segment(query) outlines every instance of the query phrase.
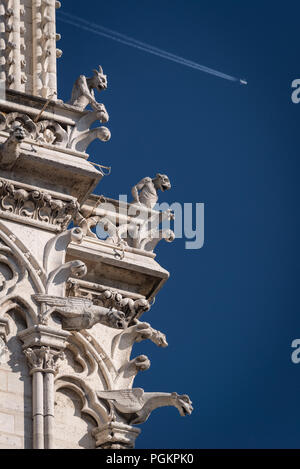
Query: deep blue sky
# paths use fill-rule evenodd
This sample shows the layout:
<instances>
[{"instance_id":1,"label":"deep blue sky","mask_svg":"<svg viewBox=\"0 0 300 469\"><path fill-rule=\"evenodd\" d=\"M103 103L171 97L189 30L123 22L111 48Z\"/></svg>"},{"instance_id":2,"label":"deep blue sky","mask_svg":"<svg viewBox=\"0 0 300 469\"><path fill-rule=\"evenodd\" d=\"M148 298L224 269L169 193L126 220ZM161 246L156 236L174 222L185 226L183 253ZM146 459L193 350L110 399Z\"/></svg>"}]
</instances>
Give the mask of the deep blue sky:
<instances>
[{"instance_id":1,"label":"deep blue sky","mask_svg":"<svg viewBox=\"0 0 300 469\"><path fill-rule=\"evenodd\" d=\"M300 365L291 364L291 340L300 337L300 321L298 292L299 258L299 141L300 105L291 104L291 80L300 77L298 45L300 5L295 1L275 3L270 1L134 0L85 1L63 0L62 10L82 17L223 72L247 78L249 86L241 86L144 53L59 22L58 29L63 37L59 45L65 53L59 63L59 94L62 99L69 100L73 83L80 73L88 74L100 63L109 77L109 89L100 96L111 116L109 126L113 136L109 143L98 142L90 147L91 161L113 166L112 174L100 183L97 193L117 198L119 193L130 193L130 188L144 176L152 176L158 171L168 173L173 185L173 190L160 196L162 201L205 202L205 246L199 251L185 251L184 240L159 244L157 260L172 273L150 312L143 317L168 335L169 347L163 350L145 342L136 346L135 355L146 352L152 360L151 369L138 376L134 384L148 391L175 391L189 394L196 409L191 417L181 418L175 409L167 408L154 411L137 442L138 448L300 448Z\"/></svg>"}]
</instances>

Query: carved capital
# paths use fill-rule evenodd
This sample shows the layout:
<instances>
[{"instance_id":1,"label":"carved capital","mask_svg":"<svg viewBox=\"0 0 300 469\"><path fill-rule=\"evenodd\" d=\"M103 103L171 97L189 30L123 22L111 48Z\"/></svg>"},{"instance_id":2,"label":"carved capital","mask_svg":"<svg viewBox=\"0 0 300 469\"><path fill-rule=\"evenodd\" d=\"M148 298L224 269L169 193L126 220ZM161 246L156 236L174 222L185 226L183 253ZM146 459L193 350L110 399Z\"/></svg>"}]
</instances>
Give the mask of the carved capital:
<instances>
[{"instance_id":1,"label":"carved capital","mask_svg":"<svg viewBox=\"0 0 300 469\"><path fill-rule=\"evenodd\" d=\"M124 424L120 422L110 422L105 425L93 430L93 435L96 440L96 447L100 449L130 449L134 448L136 439L139 435L141 431L140 429Z\"/></svg>"},{"instance_id":2,"label":"carved capital","mask_svg":"<svg viewBox=\"0 0 300 469\"><path fill-rule=\"evenodd\" d=\"M33 348L28 348L23 351L28 361L29 366L31 370L31 373L37 372L37 371L50 373L57 374L59 365L59 361L64 359L65 357L64 353L61 351L54 350L49 347L41 346L43 347L32 349Z\"/></svg>"}]
</instances>

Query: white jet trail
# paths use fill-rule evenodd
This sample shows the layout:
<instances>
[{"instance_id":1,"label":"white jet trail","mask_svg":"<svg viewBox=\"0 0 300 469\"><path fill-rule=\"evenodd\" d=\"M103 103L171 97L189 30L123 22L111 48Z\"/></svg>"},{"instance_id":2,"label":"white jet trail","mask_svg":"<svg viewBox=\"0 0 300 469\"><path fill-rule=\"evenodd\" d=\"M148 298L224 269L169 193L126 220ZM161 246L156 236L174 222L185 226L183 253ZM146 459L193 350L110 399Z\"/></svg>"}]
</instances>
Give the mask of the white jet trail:
<instances>
[{"instance_id":1,"label":"white jet trail","mask_svg":"<svg viewBox=\"0 0 300 469\"><path fill-rule=\"evenodd\" d=\"M147 44L120 33L88 21L74 15L63 12L59 12L58 19L68 24L78 27L82 29L105 37L118 42L166 59L189 67L224 79L242 84L247 84L246 80L237 78L223 73L184 58Z\"/></svg>"}]
</instances>

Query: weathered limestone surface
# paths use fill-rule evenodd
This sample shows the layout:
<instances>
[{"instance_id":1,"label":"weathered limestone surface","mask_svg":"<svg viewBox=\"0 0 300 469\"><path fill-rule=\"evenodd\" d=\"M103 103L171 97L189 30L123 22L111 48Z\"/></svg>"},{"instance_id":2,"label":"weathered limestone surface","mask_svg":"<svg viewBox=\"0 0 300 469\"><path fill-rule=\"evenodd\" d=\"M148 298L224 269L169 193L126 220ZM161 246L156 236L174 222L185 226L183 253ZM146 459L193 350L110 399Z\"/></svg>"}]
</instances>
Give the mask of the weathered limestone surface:
<instances>
[{"instance_id":1,"label":"weathered limestone surface","mask_svg":"<svg viewBox=\"0 0 300 469\"><path fill-rule=\"evenodd\" d=\"M9 329L5 350L0 359L0 448L17 449L28 448L32 448L32 392L31 379L29 375L29 370L26 364L26 359L23 353L21 344L17 336L18 331L24 326L22 319L19 316L17 311L13 310L10 312Z\"/></svg>"},{"instance_id":2,"label":"weathered limestone surface","mask_svg":"<svg viewBox=\"0 0 300 469\"><path fill-rule=\"evenodd\" d=\"M0 0L0 78L6 83L6 98L0 100L0 448L30 448L41 449L64 448L132 448L141 430L135 426L146 421L153 410L163 406L175 406L183 417L193 412L189 396L172 393L148 393L133 387L136 375L149 369L151 363L146 355L135 356L132 352L134 343L149 340L161 348L168 345L166 335L142 320L142 315L149 311L156 296L169 277L169 273L157 262L154 250L159 241L173 242L175 236L171 229L162 228L162 224L175 218L171 211L161 212L154 209L160 191L168 190L172 187L167 176L159 173L153 178L143 178L132 190L133 200L130 204L91 194L105 174L89 162L88 146L95 139L101 140L99 151L112 135L106 126L110 118L104 104L98 102L97 92L106 90L108 81L101 67L94 69L91 79L81 74L74 83L70 104L56 100L56 57L62 54L56 48L55 10L61 3L54 0Z\"/></svg>"},{"instance_id":3,"label":"weathered limestone surface","mask_svg":"<svg viewBox=\"0 0 300 469\"><path fill-rule=\"evenodd\" d=\"M62 389L56 393L55 402L55 430L54 447L57 449L95 449L95 440L92 434L93 429L95 426L95 421L89 415L81 413L82 404L78 395L71 390Z\"/></svg>"}]
</instances>

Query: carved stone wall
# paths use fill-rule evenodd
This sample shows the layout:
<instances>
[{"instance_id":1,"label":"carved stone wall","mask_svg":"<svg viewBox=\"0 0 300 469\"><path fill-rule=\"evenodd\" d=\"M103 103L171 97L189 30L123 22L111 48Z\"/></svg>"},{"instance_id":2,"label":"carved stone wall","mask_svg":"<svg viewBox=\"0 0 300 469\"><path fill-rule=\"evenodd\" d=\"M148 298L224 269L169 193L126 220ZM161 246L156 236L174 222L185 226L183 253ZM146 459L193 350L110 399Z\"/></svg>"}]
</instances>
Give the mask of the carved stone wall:
<instances>
[{"instance_id":1,"label":"carved stone wall","mask_svg":"<svg viewBox=\"0 0 300 469\"><path fill-rule=\"evenodd\" d=\"M56 59L61 56L61 51L56 48L56 42L60 38L56 33L55 16L55 9L60 7L60 2L53 0L0 0L0 23L1 27L0 38L1 62L0 79L7 82L7 88L46 98L54 96L57 91L56 66Z\"/></svg>"}]
</instances>

